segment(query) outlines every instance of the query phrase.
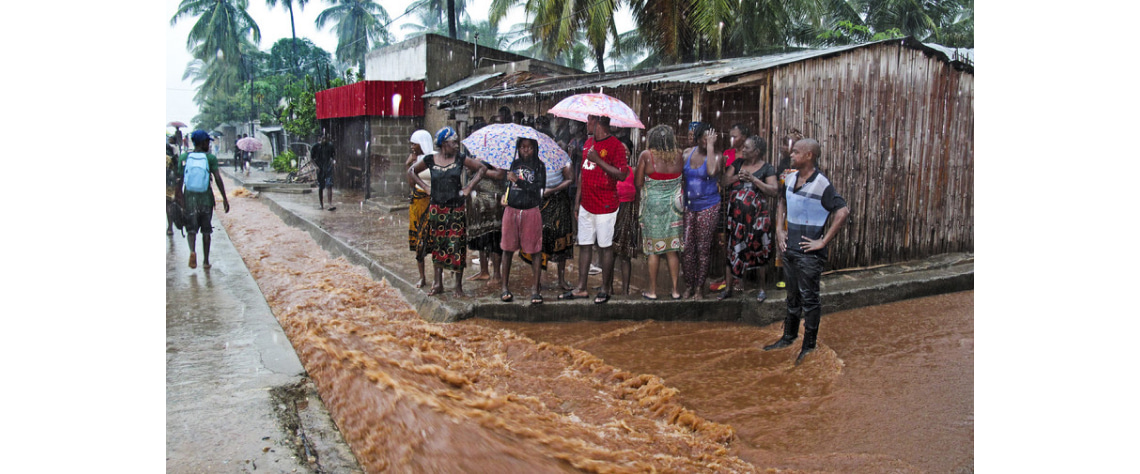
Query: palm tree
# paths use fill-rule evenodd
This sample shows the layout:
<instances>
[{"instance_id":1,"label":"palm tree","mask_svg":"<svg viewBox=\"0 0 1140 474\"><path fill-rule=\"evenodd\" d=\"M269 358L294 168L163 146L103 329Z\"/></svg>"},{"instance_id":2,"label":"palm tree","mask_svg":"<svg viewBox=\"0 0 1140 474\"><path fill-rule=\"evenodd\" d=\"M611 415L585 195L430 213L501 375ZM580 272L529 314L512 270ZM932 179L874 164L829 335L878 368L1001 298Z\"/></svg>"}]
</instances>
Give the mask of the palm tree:
<instances>
[{"instance_id":1,"label":"palm tree","mask_svg":"<svg viewBox=\"0 0 1140 474\"><path fill-rule=\"evenodd\" d=\"M334 23L333 32L338 36L338 45L335 53L338 61L356 65L363 74L365 63L365 55L375 46L389 44L391 36L387 29L390 19L385 9L380 5L370 0L328 0L333 6L321 12L315 20L316 28L321 29L330 21Z\"/></svg>"},{"instance_id":2,"label":"palm tree","mask_svg":"<svg viewBox=\"0 0 1140 474\"><path fill-rule=\"evenodd\" d=\"M618 9L620 0L529 0L524 3L524 9L531 21L528 29L532 36L542 39L543 51L550 57L556 57L570 50L580 31L583 33L600 73L605 73L605 59L606 43L609 38L618 39L613 13ZM492 0L489 20L495 24L504 17L509 9L521 2L521 0Z\"/></svg>"},{"instance_id":3,"label":"palm tree","mask_svg":"<svg viewBox=\"0 0 1140 474\"><path fill-rule=\"evenodd\" d=\"M447 26L447 5L446 0L417 0L407 7L405 14L415 12L420 20L420 24L405 24L400 28L413 31L413 37L429 33L434 33L442 35L448 35ZM466 6L466 0L455 0L455 10L462 12L458 17L461 25L471 21L470 17L465 10Z\"/></svg>"},{"instance_id":4,"label":"palm tree","mask_svg":"<svg viewBox=\"0 0 1140 474\"><path fill-rule=\"evenodd\" d=\"M284 7L288 9L290 16L292 38L294 43L293 50L294 62L296 62L296 46L295 44L297 40L295 29L295 25L293 9L294 1L303 12L304 5L310 0L266 0L267 6L271 8L275 7L280 2Z\"/></svg>"},{"instance_id":5,"label":"palm tree","mask_svg":"<svg viewBox=\"0 0 1140 474\"><path fill-rule=\"evenodd\" d=\"M240 63L241 58L239 46L242 39L249 35L254 43L260 42L260 31L255 21L247 13L248 0L182 0L170 22L173 27L182 17L193 16L199 17L188 35L187 49L192 51L196 58L208 62L219 60L232 66Z\"/></svg>"}]
</instances>

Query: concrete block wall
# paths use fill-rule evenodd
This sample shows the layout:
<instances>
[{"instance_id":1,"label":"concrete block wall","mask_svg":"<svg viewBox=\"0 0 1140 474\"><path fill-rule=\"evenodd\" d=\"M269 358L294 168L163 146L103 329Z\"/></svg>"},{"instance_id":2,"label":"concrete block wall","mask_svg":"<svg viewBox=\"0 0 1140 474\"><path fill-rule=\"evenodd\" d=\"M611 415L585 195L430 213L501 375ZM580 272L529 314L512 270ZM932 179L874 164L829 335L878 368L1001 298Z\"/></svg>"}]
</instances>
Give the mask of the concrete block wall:
<instances>
[{"instance_id":1,"label":"concrete block wall","mask_svg":"<svg viewBox=\"0 0 1140 474\"><path fill-rule=\"evenodd\" d=\"M414 131L423 128L424 117L371 117L371 133L369 153L372 162L371 191L374 196L406 196L411 193L406 179L404 163L409 154L410 137Z\"/></svg>"}]
</instances>

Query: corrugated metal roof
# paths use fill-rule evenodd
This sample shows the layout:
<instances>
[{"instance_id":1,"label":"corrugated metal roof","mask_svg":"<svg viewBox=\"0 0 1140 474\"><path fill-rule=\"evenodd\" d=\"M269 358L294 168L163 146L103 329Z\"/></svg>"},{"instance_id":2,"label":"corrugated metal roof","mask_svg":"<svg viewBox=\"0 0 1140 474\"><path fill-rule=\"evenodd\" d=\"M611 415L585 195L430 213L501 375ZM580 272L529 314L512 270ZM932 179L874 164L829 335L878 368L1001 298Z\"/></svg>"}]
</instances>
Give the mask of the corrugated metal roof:
<instances>
[{"instance_id":1,"label":"corrugated metal roof","mask_svg":"<svg viewBox=\"0 0 1140 474\"><path fill-rule=\"evenodd\" d=\"M424 98L441 97L445 97L449 95L480 83L487 80L504 74L504 72L496 72L496 73L477 75L466 78L446 87L427 94L423 95Z\"/></svg>"},{"instance_id":2,"label":"corrugated metal roof","mask_svg":"<svg viewBox=\"0 0 1140 474\"><path fill-rule=\"evenodd\" d=\"M947 62L953 62L941 48L934 48L909 38L903 38L856 45L841 46L817 50L809 50L765 56L736 58L679 65L644 71L623 72L600 75L595 74L574 76L564 76L529 82L518 86L490 89L466 94L473 99L495 99L531 96L539 94L550 94L585 89L597 90L607 88L662 82L677 83L708 84L725 81L734 77L810 59L833 55L877 44L896 42L911 48L921 49L929 53L937 55Z\"/></svg>"}]
</instances>

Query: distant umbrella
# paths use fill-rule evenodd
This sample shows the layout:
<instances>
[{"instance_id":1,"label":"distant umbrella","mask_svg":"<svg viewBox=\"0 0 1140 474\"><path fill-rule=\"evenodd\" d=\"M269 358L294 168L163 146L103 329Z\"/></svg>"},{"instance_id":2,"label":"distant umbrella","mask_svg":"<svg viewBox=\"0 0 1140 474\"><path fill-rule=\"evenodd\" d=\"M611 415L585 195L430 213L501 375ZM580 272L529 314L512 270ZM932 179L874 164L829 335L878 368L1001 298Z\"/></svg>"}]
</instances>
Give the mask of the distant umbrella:
<instances>
[{"instance_id":1,"label":"distant umbrella","mask_svg":"<svg viewBox=\"0 0 1140 474\"><path fill-rule=\"evenodd\" d=\"M188 127L186 124L179 121L173 121L167 124L167 126L169 126L177 128L181 128Z\"/></svg>"},{"instance_id":2,"label":"distant umbrella","mask_svg":"<svg viewBox=\"0 0 1140 474\"><path fill-rule=\"evenodd\" d=\"M240 150L251 152L260 150L262 147L262 143L258 139L251 137L247 137L241 139L237 141L237 146Z\"/></svg>"},{"instance_id":3,"label":"distant umbrella","mask_svg":"<svg viewBox=\"0 0 1140 474\"><path fill-rule=\"evenodd\" d=\"M569 156L552 138L530 127L514 124L492 124L479 129L462 141L463 145L479 160L485 161L498 168L509 169L516 156L516 146L518 138L523 137L536 140L539 146L538 157L543 162L548 173L558 172L570 162Z\"/></svg>"},{"instance_id":4,"label":"distant umbrella","mask_svg":"<svg viewBox=\"0 0 1140 474\"><path fill-rule=\"evenodd\" d=\"M565 98L549 110L549 114L582 122L586 122L589 115L610 117L610 126L625 128L635 128L644 129L645 127L636 114L628 105L616 98L600 93L589 93L585 94L578 94Z\"/></svg>"},{"instance_id":5,"label":"distant umbrella","mask_svg":"<svg viewBox=\"0 0 1140 474\"><path fill-rule=\"evenodd\" d=\"M216 130L214 131L209 132L211 136L218 137L220 137L224 135L225 134Z\"/></svg>"}]
</instances>

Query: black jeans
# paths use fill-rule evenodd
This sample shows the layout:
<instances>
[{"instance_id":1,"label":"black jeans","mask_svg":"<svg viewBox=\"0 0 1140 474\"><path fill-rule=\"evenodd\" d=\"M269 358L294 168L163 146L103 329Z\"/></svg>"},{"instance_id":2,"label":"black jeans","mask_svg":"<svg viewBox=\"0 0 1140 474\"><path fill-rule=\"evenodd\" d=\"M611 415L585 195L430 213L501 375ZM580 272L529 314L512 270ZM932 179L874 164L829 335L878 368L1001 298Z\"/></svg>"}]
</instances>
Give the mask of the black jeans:
<instances>
[{"instance_id":1,"label":"black jeans","mask_svg":"<svg viewBox=\"0 0 1140 474\"><path fill-rule=\"evenodd\" d=\"M785 331L794 337L798 330L801 312L804 318L805 336L805 346L814 347L821 315L820 288L820 280L824 262L820 256L791 251L787 251L782 255L782 259L786 285L787 315L785 321Z\"/></svg>"}]
</instances>

